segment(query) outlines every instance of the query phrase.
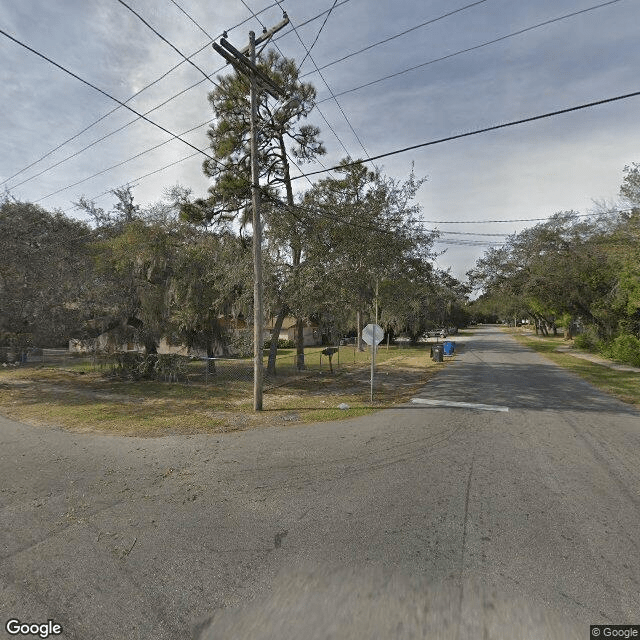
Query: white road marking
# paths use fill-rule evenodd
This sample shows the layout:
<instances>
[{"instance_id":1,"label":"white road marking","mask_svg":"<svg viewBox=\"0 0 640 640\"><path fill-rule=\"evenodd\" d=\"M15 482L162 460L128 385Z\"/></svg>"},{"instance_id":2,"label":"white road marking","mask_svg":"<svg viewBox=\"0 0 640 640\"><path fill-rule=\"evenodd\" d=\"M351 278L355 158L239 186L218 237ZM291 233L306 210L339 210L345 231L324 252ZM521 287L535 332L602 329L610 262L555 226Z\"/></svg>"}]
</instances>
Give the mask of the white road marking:
<instances>
[{"instance_id":1,"label":"white road marking","mask_svg":"<svg viewBox=\"0 0 640 640\"><path fill-rule=\"evenodd\" d=\"M509 408L504 406L490 405L486 404L462 402L422 398L412 398L411 402L415 404L421 404L442 407L452 407L474 409L489 411L508 412Z\"/></svg>"}]
</instances>

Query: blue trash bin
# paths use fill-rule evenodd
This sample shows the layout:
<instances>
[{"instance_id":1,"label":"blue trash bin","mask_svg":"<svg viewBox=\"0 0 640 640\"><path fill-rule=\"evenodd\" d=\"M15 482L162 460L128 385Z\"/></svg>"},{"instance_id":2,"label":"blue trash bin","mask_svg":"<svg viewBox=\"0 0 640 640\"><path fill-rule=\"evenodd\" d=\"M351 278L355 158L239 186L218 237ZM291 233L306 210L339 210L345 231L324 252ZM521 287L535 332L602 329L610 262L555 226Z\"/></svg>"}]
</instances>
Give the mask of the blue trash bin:
<instances>
[{"instance_id":1,"label":"blue trash bin","mask_svg":"<svg viewBox=\"0 0 640 640\"><path fill-rule=\"evenodd\" d=\"M452 356L455 351L455 342L451 341L445 341L443 344L443 351L445 356Z\"/></svg>"}]
</instances>

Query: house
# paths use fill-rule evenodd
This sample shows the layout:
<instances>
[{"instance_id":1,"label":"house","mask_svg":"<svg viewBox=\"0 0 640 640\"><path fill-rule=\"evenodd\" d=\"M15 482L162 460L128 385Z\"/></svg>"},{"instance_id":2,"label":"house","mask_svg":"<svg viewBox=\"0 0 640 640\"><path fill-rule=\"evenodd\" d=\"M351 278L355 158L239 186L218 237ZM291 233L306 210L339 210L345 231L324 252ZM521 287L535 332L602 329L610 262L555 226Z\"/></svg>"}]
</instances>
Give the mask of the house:
<instances>
[{"instance_id":1,"label":"house","mask_svg":"<svg viewBox=\"0 0 640 640\"><path fill-rule=\"evenodd\" d=\"M113 331L107 331L94 338L85 340L75 339L69 340L69 353L108 353L132 351L139 352L145 352L144 345L133 341L122 342ZM198 348L189 348L177 338L170 336L163 336L159 342L157 349L157 354L172 354L201 357L206 356L206 352ZM249 324L240 316L236 318L224 317L219 318L221 327L230 335L253 330ZM316 346L322 344L321 326L313 322L305 322L303 333L304 339L304 346ZM278 338L295 342L296 336L296 318L286 316ZM264 328L263 339L269 339L272 335L275 322L275 317ZM225 355L230 351L235 351L227 345L217 356Z\"/></svg>"},{"instance_id":2,"label":"house","mask_svg":"<svg viewBox=\"0 0 640 640\"><path fill-rule=\"evenodd\" d=\"M322 335L320 325L314 322L306 321L303 327L303 343L305 347L310 346L317 346L322 344ZM287 339L295 342L297 338L297 324L294 318L293 323L288 326L287 331Z\"/></svg>"},{"instance_id":3,"label":"house","mask_svg":"<svg viewBox=\"0 0 640 640\"><path fill-rule=\"evenodd\" d=\"M111 332L104 332L95 338L89 339L70 339L68 349L70 353L100 353L111 352L134 351L144 351L143 345L133 341L129 341L120 343L116 340Z\"/></svg>"}]
</instances>

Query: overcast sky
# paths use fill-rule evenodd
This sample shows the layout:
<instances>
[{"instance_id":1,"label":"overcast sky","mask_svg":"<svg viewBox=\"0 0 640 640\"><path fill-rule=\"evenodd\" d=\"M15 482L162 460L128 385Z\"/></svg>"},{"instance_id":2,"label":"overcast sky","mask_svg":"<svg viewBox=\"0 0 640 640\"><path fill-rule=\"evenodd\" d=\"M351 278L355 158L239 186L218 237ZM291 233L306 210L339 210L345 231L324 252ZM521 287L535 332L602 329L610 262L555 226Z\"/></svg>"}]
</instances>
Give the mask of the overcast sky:
<instances>
[{"instance_id":1,"label":"overcast sky","mask_svg":"<svg viewBox=\"0 0 640 640\"><path fill-rule=\"evenodd\" d=\"M310 119L321 128L328 153L324 165L334 164L348 153L355 158L376 155L420 143L640 90L636 72L640 66L640 0L620 0L474 49L482 44L600 4L603 0L338 0L320 33L326 14L295 30L284 29L276 43L282 53L299 61L318 34L318 39L301 70L317 88L320 109L336 136L318 112ZM426 221L466 221L474 224L425 224L442 232L511 233L535 223L486 224L478 221L547 217L560 210L593 211L595 200L616 204L624 166L640 159L640 96L548 119L435 145L385 158L378 163L387 174L402 180L414 164L416 174L428 178L418 194ZM203 155L180 161L195 152L177 139L76 186L69 186L171 139L168 134L141 119L41 175L30 178L137 118L122 107L31 167L11 177L119 106L113 101L0 34L2 109L0 148L0 180L14 197L75 215L71 203L84 195L109 209L114 197L100 194L135 179L134 197L143 205L160 199L164 188L179 183L204 196L208 183L201 170ZM123 102L181 62L181 56L117 0L0 0L0 28ZM187 57L202 48L192 60L209 75L221 67L221 59L207 43L228 29L230 41L241 49L247 42L250 29L258 33L282 20L282 10L270 0L126 0L130 6ZM178 135L212 118L206 95L213 85L186 62L127 103L140 113L147 111L196 83L201 83L146 116ZM483 252L484 247L442 243L437 264L461 278ZM279 0L295 27L333 6L333 0ZM452 14L323 69L321 79L313 62L319 67L447 13ZM500 241L499 236L442 235L443 241ZM203 150L207 143L204 126L182 137ZM341 93L417 65L421 67L357 90ZM140 178L171 163L177 163L149 177ZM324 81L338 97L339 109Z\"/></svg>"}]
</instances>

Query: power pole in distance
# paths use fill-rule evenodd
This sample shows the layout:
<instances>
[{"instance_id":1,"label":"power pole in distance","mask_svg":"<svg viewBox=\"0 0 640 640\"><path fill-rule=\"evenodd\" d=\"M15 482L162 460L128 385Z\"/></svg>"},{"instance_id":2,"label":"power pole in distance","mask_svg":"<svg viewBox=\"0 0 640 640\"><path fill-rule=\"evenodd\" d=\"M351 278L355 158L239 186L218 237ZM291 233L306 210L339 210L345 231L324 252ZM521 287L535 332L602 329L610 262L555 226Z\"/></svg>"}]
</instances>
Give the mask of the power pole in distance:
<instances>
[{"instance_id":1,"label":"power pole in distance","mask_svg":"<svg viewBox=\"0 0 640 640\"><path fill-rule=\"evenodd\" d=\"M279 101L285 97L284 91L256 67L256 45L267 41L278 31L290 22L285 12L282 21L256 38L253 30L249 34L249 46L240 51L231 45L224 36L219 44L213 43L213 49L235 68L237 72L250 78L251 126L251 172L253 244L254 281L254 411L261 411L263 407L263 339L264 323L263 314L262 253L261 249L262 235L260 212L257 117L258 85Z\"/></svg>"}]
</instances>

